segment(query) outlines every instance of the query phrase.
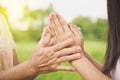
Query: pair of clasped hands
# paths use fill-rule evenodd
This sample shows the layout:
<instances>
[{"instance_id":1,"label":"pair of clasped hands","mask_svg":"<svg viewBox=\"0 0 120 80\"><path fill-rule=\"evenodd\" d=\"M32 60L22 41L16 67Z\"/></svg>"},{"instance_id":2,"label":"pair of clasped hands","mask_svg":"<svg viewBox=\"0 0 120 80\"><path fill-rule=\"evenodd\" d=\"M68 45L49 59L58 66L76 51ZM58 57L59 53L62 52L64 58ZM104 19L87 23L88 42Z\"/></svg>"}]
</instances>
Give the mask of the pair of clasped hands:
<instances>
[{"instance_id":1,"label":"pair of clasped hands","mask_svg":"<svg viewBox=\"0 0 120 80\"><path fill-rule=\"evenodd\" d=\"M82 34L80 30L81 29L71 23L67 23L58 13L51 13L49 17L49 24L46 28L45 26L44 28L41 39L36 49L30 58L31 63L33 67L34 67L38 74L49 73L49 72L62 71L76 71L76 69L72 66L63 66L59 65L63 62L65 62L69 61L71 63L79 59L83 56L85 56L82 54L83 50L83 41Z\"/></svg>"}]
</instances>

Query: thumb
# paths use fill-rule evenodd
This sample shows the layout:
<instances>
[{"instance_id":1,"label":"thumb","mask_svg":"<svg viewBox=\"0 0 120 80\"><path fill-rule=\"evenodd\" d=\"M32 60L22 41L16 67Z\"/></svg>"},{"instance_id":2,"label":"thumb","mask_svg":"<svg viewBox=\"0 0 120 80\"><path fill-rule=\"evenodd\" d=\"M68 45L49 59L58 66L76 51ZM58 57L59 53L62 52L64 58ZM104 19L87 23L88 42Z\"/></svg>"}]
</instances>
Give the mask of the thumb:
<instances>
[{"instance_id":1,"label":"thumb","mask_svg":"<svg viewBox=\"0 0 120 80\"><path fill-rule=\"evenodd\" d=\"M51 39L51 35L48 33L44 36L43 35L40 41L39 44L41 47L47 47L47 46L49 43Z\"/></svg>"}]
</instances>

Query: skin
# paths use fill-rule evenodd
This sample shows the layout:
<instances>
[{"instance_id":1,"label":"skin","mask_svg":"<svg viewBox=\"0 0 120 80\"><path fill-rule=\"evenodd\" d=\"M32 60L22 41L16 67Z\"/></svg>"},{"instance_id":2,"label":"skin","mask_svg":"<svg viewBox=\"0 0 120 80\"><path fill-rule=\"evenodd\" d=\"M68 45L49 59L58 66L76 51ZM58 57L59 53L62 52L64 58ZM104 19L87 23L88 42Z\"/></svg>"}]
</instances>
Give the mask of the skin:
<instances>
[{"instance_id":1,"label":"skin","mask_svg":"<svg viewBox=\"0 0 120 80\"><path fill-rule=\"evenodd\" d=\"M46 28L45 28L43 32L42 37L38 45L33 53L28 60L20 64L18 64L18 59L16 55L16 53L14 50L14 65L17 65L13 67L6 70L4 70L0 71L0 80L30 80L35 79L33 78L40 74L43 74L51 72L60 71L75 71L75 68L74 68L70 66L66 67L68 66L61 66L60 63L73 60L79 59L81 57L80 53L81 49L79 46L75 46L70 48L67 48L67 46L71 46L73 43L74 45L74 43L73 39L70 39L70 38L59 43L51 46L47 45L50 43L51 37L49 33L47 33Z\"/></svg>"},{"instance_id":2,"label":"skin","mask_svg":"<svg viewBox=\"0 0 120 80\"><path fill-rule=\"evenodd\" d=\"M82 49L81 53L82 55L81 59L75 60L70 63L75 67L78 72L83 78L85 80L112 80L107 76L105 75L101 72L102 66L91 58L86 52L84 49L84 45L83 41L82 34L78 28L75 28L77 27L71 24L68 24L60 15L53 13L52 13L49 18L50 26L48 28L49 32L53 37L55 39L56 43L58 43L66 39L71 38L73 39L75 43L70 47L75 46L76 46L76 45L81 47Z\"/></svg>"},{"instance_id":3,"label":"skin","mask_svg":"<svg viewBox=\"0 0 120 80\"><path fill-rule=\"evenodd\" d=\"M19 60L15 49L13 49L13 62L14 66L19 64Z\"/></svg>"},{"instance_id":4,"label":"skin","mask_svg":"<svg viewBox=\"0 0 120 80\"><path fill-rule=\"evenodd\" d=\"M19 60L15 49L13 49L13 62L14 66L18 65L19 63L20 65ZM28 78L24 80L32 80L38 75L33 75Z\"/></svg>"}]
</instances>

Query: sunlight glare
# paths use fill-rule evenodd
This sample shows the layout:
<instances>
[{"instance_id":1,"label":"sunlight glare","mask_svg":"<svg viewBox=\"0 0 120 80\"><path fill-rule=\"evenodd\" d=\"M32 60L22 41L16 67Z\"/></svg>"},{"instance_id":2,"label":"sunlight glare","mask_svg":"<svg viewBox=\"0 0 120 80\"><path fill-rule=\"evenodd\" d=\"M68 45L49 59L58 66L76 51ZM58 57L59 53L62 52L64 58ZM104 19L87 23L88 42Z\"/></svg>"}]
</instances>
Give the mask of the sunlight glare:
<instances>
[{"instance_id":1,"label":"sunlight glare","mask_svg":"<svg viewBox=\"0 0 120 80\"><path fill-rule=\"evenodd\" d=\"M18 20L18 19L23 17L24 12L22 8L20 7L12 7L8 9L8 12L9 16L11 22L12 21Z\"/></svg>"}]
</instances>

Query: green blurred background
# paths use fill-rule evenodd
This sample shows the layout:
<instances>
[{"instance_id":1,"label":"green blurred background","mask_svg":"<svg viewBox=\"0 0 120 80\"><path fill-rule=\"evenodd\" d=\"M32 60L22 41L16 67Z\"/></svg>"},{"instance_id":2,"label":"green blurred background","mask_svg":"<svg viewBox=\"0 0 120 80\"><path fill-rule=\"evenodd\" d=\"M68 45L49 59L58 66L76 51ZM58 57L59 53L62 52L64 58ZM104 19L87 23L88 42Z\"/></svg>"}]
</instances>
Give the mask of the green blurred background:
<instances>
[{"instance_id":1,"label":"green blurred background","mask_svg":"<svg viewBox=\"0 0 120 80\"><path fill-rule=\"evenodd\" d=\"M18 18L16 22L16 20L11 18L12 16L9 15L9 6L6 7L3 3L0 3L0 13L4 15L5 16L11 31L14 39L16 43L17 47L17 52L20 62L22 62L26 60L30 57L30 55L33 51L35 47L40 39L42 30L43 30L44 26L45 26L48 24L47 19L50 13L51 12L55 11L54 6L51 4L46 8L45 9L41 8L31 10L26 2L22 7L23 11L23 13L22 17ZM90 54L91 55L97 60L101 63L104 63L104 57L106 46L107 28L107 20L102 18L99 18L95 21L91 21L93 20L89 17L81 16L76 16L78 17L74 17L71 22L76 25L80 27L84 37L85 43L85 48ZM43 74L38 76L35 80L82 80L81 76L76 72L53 72L55 73ZM70 65L70 64L66 62L61 65ZM16 15L14 11L13 12L13 16L15 16ZM20 11L18 10L20 9L16 10L15 11Z\"/></svg>"}]
</instances>

